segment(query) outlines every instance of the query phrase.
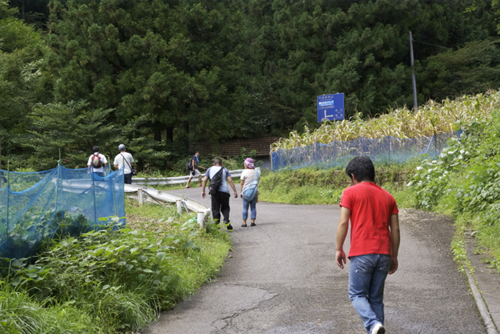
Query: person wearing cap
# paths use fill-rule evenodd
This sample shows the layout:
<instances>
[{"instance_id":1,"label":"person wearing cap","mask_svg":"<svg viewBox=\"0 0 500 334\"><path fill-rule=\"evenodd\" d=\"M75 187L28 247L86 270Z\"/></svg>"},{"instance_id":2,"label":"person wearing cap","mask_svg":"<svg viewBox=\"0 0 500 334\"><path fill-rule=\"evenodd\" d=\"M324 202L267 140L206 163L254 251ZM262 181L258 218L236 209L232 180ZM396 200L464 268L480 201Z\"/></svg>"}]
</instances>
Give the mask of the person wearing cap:
<instances>
[{"instance_id":1,"label":"person wearing cap","mask_svg":"<svg viewBox=\"0 0 500 334\"><path fill-rule=\"evenodd\" d=\"M242 216L243 222L242 227L247 227L248 211L250 205L251 212L251 226L256 226L255 219L256 221L256 204L258 201L258 192L256 188L253 192L255 193L253 199L248 199L244 197L244 193L246 188L251 187L257 187L260 177L260 171L255 168L254 160L251 158L247 158L244 162L244 167L245 169L242 173L240 179L240 195L242 199L243 203L243 209Z\"/></svg>"},{"instance_id":2,"label":"person wearing cap","mask_svg":"<svg viewBox=\"0 0 500 334\"><path fill-rule=\"evenodd\" d=\"M119 169L124 168L124 183L127 184L132 184L132 165L134 164L134 160L132 155L130 153L126 152L126 148L124 144L120 144L118 147L119 152L116 156L114 160L114 165L115 169Z\"/></svg>"},{"instance_id":3,"label":"person wearing cap","mask_svg":"<svg viewBox=\"0 0 500 334\"><path fill-rule=\"evenodd\" d=\"M88 172L92 171L93 172L97 175L101 177L104 177L105 167L107 166L108 162L106 158L103 154L100 153L99 148L98 146L95 146L92 148L93 154L89 156L87 167L88 165Z\"/></svg>"}]
</instances>

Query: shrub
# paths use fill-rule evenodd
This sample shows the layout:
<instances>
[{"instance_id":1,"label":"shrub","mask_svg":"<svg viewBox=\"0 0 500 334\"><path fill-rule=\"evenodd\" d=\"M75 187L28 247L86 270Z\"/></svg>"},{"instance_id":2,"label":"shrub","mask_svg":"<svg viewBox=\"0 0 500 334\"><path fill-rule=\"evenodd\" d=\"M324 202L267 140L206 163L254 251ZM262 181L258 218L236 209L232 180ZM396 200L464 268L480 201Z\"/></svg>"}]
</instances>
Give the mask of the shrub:
<instances>
[{"instance_id":1,"label":"shrub","mask_svg":"<svg viewBox=\"0 0 500 334\"><path fill-rule=\"evenodd\" d=\"M82 234L80 238L68 237L54 243L51 248L42 254L34 264L29 265L16 263L14 277L11 282L14 286L21 287L32 292L34 298L54 304L69 303L80 310L86 310L98 321L100 328L106 331L140 329L156 317L160 309L168 309L191 293L203 282L210 277L218 270L229 247L228 239L215 229L211 228L201 232L193 220L183 223L172 223L163 231L152 231L122 229L114 230L111 226L108 230L94 231Z\"/></svg>"}]
</instances>

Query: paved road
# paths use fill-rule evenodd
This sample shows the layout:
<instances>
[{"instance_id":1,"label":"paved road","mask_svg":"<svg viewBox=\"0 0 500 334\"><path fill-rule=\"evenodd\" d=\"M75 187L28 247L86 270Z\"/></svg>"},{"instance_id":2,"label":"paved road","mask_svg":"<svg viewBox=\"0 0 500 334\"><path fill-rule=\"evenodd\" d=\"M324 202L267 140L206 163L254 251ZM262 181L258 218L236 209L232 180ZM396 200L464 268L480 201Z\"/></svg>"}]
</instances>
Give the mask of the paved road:
<instances>
[{"instance_id":1,"label":"paved road","mask_svg":"<svg viewBox=\"0 0 500 334\"><path fill-rule=\"evenodd\" d=\"M338 333L361 334L366 332L347 295L348 269L340 270L334 262L335 232L340 210L335 206L305 206L258 203L257 227L240 228L241 200L232 198L231 219L235 228L232 234L233 250L216 279L204 286L196 293L173 310L162 314L160 320L141 333L146 334L186 333L203 334L263 333L267 334L288 333ZM399 270L387 279L385 299L386 328L389 333L440 333L487 333L467 284L466 276L458 271L449 248L453 232L451 221L429 217L408 224L401 220L402 243L399 261ZM200 189L187 189L173 192L199 201L209 206L209 199L201 200Z\"/></svg>"}]
</instances>

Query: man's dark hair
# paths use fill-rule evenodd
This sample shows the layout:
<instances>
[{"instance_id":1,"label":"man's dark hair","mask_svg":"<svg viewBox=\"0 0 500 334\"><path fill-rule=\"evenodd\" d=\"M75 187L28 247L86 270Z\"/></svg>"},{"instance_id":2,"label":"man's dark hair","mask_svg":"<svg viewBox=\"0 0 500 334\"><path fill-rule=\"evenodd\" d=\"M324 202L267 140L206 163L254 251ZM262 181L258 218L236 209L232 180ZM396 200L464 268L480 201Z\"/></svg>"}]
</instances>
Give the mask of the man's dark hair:
<instances>
[{"instance_id":1,"label":"man's dark hair","mask_svg":"<svg viewBox=\"0 0 500 334\"><path fill-rule=\"evenodd\" d=\"M215 158L214 160L214 164L217 165L223 166L222 165L222 158Z\"/></svg>"},{"instance_id":2,"label":"man's dark hair","mask_svg":"<svg viewBox=\"0 0 500 334\"><path fill-rule=\"evenodd\" d=\"M374 182L375 178L375 170L372 160L367 156L363 156L359 157L354 157L348 164L346 168L346 174L352 179L352 173L358 182L367 181Z\"/></svg>"},{"instance_id":3,"label":"man's dark hair","mask_svg":"<svg viewBox=\"0 0 500 334\"><path fill-rule=\"evenodd\" d=\"M92 149L92 150L94 153L99 152L99 147L98 146L94 146Z\"/></svg>"}]
</instances>

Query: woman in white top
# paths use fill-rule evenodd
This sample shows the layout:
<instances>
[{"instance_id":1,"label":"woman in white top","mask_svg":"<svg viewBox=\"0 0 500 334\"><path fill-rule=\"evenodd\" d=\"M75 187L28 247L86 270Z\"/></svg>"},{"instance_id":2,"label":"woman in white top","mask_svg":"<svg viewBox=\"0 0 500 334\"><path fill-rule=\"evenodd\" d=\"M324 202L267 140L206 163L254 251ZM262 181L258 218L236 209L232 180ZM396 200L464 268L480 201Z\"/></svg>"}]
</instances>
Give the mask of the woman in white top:
<instances>
[{"instance_id":1,"label":"woman in white top","mask_svg":"<svg viewBox=\"0 0 500 334\"><path fill-rule=\"evenodd\" d=\"M244 167L245 169L242 173L240 179L241 180L240 187L240 195L243 201L243 211L242 215L243 221L242 227L247 227L248 208L250 205L251 213L251 226L256 226L255 222L256 218L256 204L258 201L258 193L257 188L260 177L260 171L255 168L254 161L252 158L247 158L244 163Z\"/></svg>"}]
</instances>

